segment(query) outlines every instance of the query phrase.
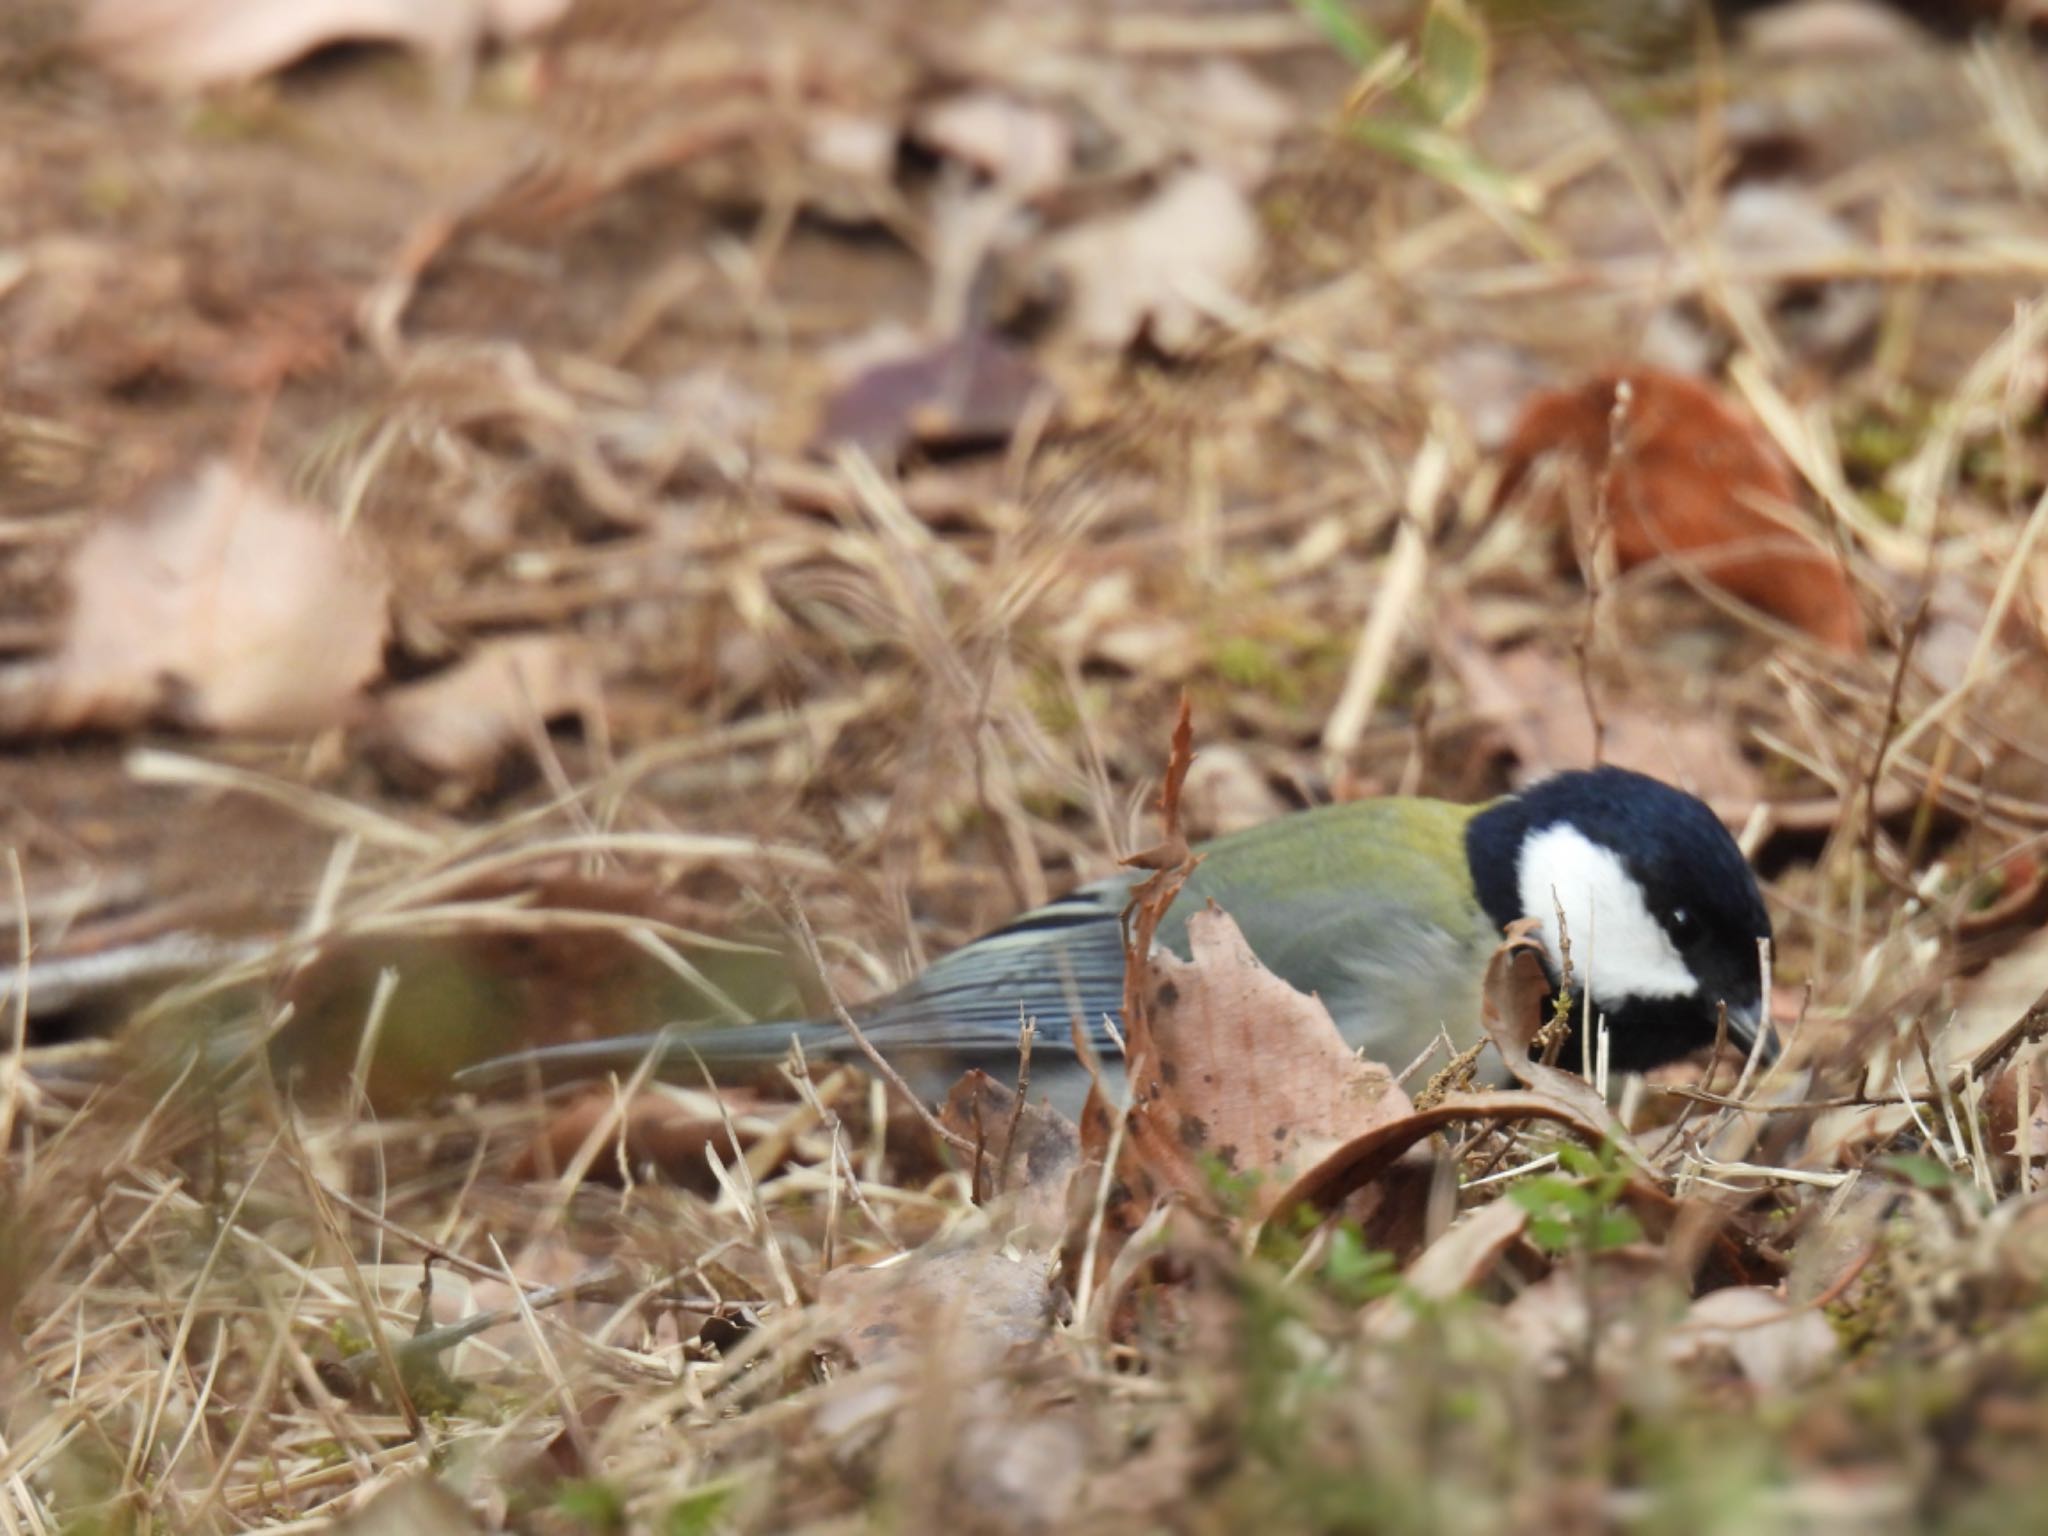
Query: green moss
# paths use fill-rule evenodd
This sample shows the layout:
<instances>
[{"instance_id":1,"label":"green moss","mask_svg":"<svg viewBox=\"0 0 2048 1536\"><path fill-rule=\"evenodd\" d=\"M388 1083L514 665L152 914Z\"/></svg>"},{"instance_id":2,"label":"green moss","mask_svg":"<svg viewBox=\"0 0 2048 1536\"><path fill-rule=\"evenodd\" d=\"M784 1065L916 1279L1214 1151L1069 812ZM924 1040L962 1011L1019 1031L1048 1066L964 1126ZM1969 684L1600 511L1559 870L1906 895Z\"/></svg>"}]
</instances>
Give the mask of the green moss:
<instances>
[{"instance_id":1,"label":"green moss","mask_svg":"<svg viewBox=\"0 0 2048 1536\"><path fill-rule=\"evenodd\" d=\"M612 1484L596 1479L582 1479L565 1482L555 1493L554 1508L585 1530L605 1536L625 1530L628 1523L624 1495Z\"/></svg>"}]
</instances>

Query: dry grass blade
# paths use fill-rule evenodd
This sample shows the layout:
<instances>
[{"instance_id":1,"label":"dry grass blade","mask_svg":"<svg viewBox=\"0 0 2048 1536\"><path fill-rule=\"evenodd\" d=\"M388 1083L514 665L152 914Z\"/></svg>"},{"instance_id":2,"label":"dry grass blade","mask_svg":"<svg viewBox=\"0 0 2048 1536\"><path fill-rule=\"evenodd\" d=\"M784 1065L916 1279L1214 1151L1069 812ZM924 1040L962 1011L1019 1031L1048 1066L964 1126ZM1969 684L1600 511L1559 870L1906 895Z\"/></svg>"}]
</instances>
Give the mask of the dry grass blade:
<instances>
[{"instance_id":1,"label":"dry grass blade","mask_svg":"<svg viewBox=\"0 0 2048 1536\"><path fill-rule=\"evenodd\" d=\"M2041 1523L2043 1044L2048 1042L2043 441L2048 111L2021 31L1969 6L1717 6L1718 29L1601 3L1567 28L1474 0L1096 15L1076 0L944 8L735 0L660 7L470 0L442 7L430 52L327 49L191 103L99 87L55 0L0 7L11 243L0 254L0 717L37 720L31 685L120 636L64 719L102 724L0 752L0 992L0 1531L923 1530L1737 1527L2017 1529ZM1767 878L1775 997L1803 1077L1671 1063L1640 1084L1590 1018L1594 1087L1530 1059L1541 963L1511 942L1491 977L1490 1035L1524 1086L1485 1094L1444 1075L1418 1109L1333 1042L1313 1002L1248 979L1221 919L1166 917L1203 841L1300 807L1391 791L1471 804L1598 756L1706 794ZM705 1094L630 1071L581 1097L447 1092L457 1055L751 1019L821 1018L837 998L847 1048ZM1005 924L988 956L1063 1020L978 993L951 1020L1055 1093L1104 1042L1130 1074L1128 1107L1097 1091L1078 1129L972 1081L934 1118L887 1069L924 1020L869 1026L865 1000ZM1536 392L1625 377L1592 405L1588 464L1671 476L1723 535L1711 547L1589 481L1586 570L1493 492ZM1053 948L1108 940L1091 884L1133 892L1116 958L1035 971ZM1275 875L1308 912L1330 847ZM1040 1254L1062 1235L1071 1322ZM150 508L151 485L233 491Z\"/></svg>"}]
</instances>

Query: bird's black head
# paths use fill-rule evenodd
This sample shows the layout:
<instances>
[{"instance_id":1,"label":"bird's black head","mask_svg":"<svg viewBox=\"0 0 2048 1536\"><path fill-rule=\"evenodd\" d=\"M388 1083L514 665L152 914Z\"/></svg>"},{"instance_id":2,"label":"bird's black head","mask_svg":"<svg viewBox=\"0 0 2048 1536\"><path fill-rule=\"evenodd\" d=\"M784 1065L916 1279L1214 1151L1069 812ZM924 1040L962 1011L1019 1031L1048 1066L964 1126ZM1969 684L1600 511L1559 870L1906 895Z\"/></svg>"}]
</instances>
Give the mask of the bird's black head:
<instances>
[{"instance_id":1,"label":"bird's black head","mask_svg":"<svg viewBox=\"0 0 2048 1536\"><path fill-rule=\"evenodd\" d=\"M1720 1006L1727 1008L1730 1039L1746 1050L1764 1015L1758 943L1771 937L1770 921L1752 872L1724 826L1702 800L1654 779L1617 767L1557 774L1484 809L1470 823L1465 842L1476 893L1487 914L1502 927L1525 917L1538 919L1554 979L1562 968L1559 909L1576 984L1608 1022L1612 1066L1643 1071L1713 1043Z\"/></svg>"}]
</instances>

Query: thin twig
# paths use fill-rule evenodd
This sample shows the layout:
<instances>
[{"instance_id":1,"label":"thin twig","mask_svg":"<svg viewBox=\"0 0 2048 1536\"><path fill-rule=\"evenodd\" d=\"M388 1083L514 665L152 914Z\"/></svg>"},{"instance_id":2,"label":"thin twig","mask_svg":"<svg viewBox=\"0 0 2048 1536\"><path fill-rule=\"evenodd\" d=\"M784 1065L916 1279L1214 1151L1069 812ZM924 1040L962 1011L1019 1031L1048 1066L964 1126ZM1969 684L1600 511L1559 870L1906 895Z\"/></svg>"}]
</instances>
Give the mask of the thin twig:
<instances>
[{"instance_id":1,"label":"thin twig","mask_svg":"<svg viewBox=\"0 0 2048 1536\"><path fill-rule=\"evenodd\" d=\"M840 997L832 982L822 949L806 914L799 903L791 902L793 917L808 962L820 979L835 1017L882 1080L889 1084L942 1144L971 1156L975 1150L970 1142L943 1125L897 1071L872 1044Z\"/></svg>"}]
</instances>

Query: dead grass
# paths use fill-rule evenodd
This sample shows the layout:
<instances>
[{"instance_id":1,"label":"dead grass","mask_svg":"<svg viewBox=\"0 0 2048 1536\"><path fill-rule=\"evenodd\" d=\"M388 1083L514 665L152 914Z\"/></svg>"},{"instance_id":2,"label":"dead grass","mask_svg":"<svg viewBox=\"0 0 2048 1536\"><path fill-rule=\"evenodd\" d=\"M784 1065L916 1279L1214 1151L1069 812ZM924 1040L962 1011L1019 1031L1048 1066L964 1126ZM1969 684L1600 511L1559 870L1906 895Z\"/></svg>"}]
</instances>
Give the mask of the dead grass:
<instances>
[{"instance_id":1,"label":"dead grass","mask_svg":"<svg viewBox=\"0 0 2048 1536\"><path fill-rule=\"evenodd\" d=\"M308 742L22 743L0 765L17 953L111 955L86 1043L46 1041L18 968L0 1119L0 1531L396 1529L423 1472L458 1495L432 1519L527 1531L1164 1528L1358 1531L2020 1529L2046 1513L2037 1001L2048 989L2036 914L1973 927L2048 828L2048 740L2041 731L2042 326L2044 101L2015 41L1636 75L1544 38L1505 31L1466 162L1415 169L1344 131L1355 71L1301 13L1156 9L1096 25L1056 7L591 4L536 49L508 50L462 94L406 58L344 58L177 106L118 91L36 26L0 121L8 156L0 208L0 647L32 654L56 633L64 552L138 487L211 451L264 468L378 547L397 587L393 669L412 677L507 632L575 634L602 677L602 726L548 737L485 792L400 794L340 726ZM1785 1015L1816 1076L1686 1097L1633 1088L1632 1120L1687 1118L1654 1164L1659 1189L1728 1195L1733 1233L1785 1288L1767 1350L1701 1330L1684 1234L1489 1267L1484 1284L1390 1290L1354 1231L1278 1232L1254 1252L1178 1210L1151 1222L1068 1318L1021 1330L973 1284L918 1302L905 1348L869 1349L831 1276L1003 1242L1004 1211L860 1078L815 1067L803 1094L734 1105L685 1172L654 1173L614 1147L640 1083L552 1163L548 1104L430 1098L449 1067L492 1048L869 995L956 942L1155 840L1146 809L1183 690L1210 758L1185 807L1196 836L1339 793L1490 794L1594 710L1610 741L1633 721L1655 772L1697 783L1687 724L1740 749L1750 849L1769 878ZM1801 522L1844 552L1871 647L1848 659L1648 568L1582 585L1525 517L1490 509L1506 398L1668 345L1675 330L1713 357L1805 483ZM1050 236L1256 139L1257 272L1191 293L1207 328L1177 355L1094 348L1037 323ZM1060 396L992 450L891 463L807 441L884 320L923 336L958 315L1012 325ZM1076 130L1075 165L1051 196L1008 203L932 147L862 162L862 126L895 135L934 97L970 87L1036 103ZM1784 139L1806 195L1856 234L1852 253L1723 249L1718 155ZM1547 1177L1554 1138L1467 1129L1430 1221ZM119 956L185 930L233 941L226 961L175 982L120 980ZM1869 285L1872 328L1848 349L1801 329L1815 285ZM1480 694L1459 654L1538 656L1532 723ZM1249 78L1283 108L1265 140L1236 121Z\"/></svg>"}]
</instances>

